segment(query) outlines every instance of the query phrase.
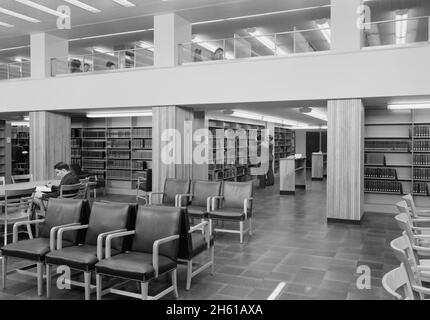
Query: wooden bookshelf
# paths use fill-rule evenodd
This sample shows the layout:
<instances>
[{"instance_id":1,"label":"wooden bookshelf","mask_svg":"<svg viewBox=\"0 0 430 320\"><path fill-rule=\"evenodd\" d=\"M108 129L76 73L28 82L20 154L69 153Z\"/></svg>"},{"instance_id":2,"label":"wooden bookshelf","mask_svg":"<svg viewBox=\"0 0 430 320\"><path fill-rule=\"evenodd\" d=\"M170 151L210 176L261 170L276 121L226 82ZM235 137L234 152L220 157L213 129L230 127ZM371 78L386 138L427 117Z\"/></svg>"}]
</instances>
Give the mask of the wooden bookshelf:
<instances>
[{"instance_id":1,"label":"wooden bookshelf","mask_svg":"<svg viewBox=\"0 0 430 320\"><path fill-rule=\"evenodd\" d=\"M24 175L30 173L30 168L29 160L30 156L29 151L30 138L29 127L27 126L12 126L11 129L12 155L12 175Z\"/></svg>"},{"instance_id":2,"label":"wooden bookshelf","mask_svg":"<svg viewBox=\"0 0 430 320\"><path fill-rule=\"evenodd\" d=\"M291 155L295 155L295 134L293 130L285 128L279 127L275 127L274 132L274 172L275 174L279 173L280 167L280 159L285 158Z\"/></svg>"},{"instance_id":3,"label":"wooden bookshelf","mask_svg":"<svg viewBox=\"0 0 430 320\"><path fill-rule=\"evenodd\" d=\"M10 178L11 174L11 127L9 123L4 120L0 120L0 176L5 177L6 183L10 183L11 182Z\"/></svg>"},{"instance_id":4,"label":"wooden bookshelf","mask_svg":"<svg viewBox=\"0 0 430 320\"><path fill-rule=\"evenodd\" d=\"M280 161L280 195L288 195L295 194L296 189L306 189L306 157L297 158L293 155L286 158L282 158Z\"/></svg>"}]
</instances>

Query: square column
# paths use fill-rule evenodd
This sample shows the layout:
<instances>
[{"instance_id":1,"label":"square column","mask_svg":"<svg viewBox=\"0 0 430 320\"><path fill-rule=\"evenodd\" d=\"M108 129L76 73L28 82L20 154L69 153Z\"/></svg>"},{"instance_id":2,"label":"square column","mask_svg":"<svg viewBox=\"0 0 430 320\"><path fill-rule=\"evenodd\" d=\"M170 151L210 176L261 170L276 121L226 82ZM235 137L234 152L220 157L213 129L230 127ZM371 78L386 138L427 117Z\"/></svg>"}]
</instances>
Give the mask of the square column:
<instances>
[{"instance_id":1,"label":"square column","mask_svg":"<svg viewBox=\"0 0 430 320\"><path fill-rule=\"evenodd\" d=\"M350 100L336 100L328 101L328 139L327 162L327 216L328 220L338 220L355 223L359 223L363 215L364 201L364 108L361 99L354 99Z\"/></svg>"},{"instance_id":2,"label":"square column","mask_svg":"<svg viewBox=\"0 0 430 320\"><path fill-rule=\"evenodd\" d=\"M51 76L51 58L64 58L68 56L68 41L45 33L31 34L31 42L31 77L35 79L45 78Z\"/></svg>"},{"instance_id":3,"label":"square column","mask_svg":"<svg viewBox=\"0 0 430 320\"><path fill-rule=\"evenodd\" d=\"M187 21L178 15L173 13L159 15L154 17L154 65L158 67L172 67L178 65L179 55L179 44L184 43L191 43L191 38L192 28L191 23Z\"/></svg>"},{"instance_id":4,"label":"square column","mask_svg":"<svg viewBox=\"0 0 430 320\"><path fill-rule=\"evenodd\" d=\"M331 47L333 51L356 51L361 50L362 44L362 30L358 27L357 22L360 16L357 12L358 8L362 5L362 0L331 0Z\"/></svg>"}]
</instances>

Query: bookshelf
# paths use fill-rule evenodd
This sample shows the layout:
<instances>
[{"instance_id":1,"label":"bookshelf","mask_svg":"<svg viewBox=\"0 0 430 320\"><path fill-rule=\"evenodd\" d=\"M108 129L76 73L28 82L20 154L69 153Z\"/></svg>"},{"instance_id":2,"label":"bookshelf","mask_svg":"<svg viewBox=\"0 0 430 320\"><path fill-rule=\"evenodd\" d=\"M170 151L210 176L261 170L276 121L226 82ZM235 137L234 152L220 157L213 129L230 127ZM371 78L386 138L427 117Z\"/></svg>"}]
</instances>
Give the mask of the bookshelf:
<instances>
[{"instance_id":1,"label":"bookshelf","mask_svg":"<svg viewBox=\"0 0 430 320\"><path fill-rule=\"evenodd\" d=\"M12 126L11 129L12 155L12 175L22 175L29 174L30 169L29 160L29 153L30 135L28 126Z\"/></svg>"},{"instance_id":2,"label":"bookshelf","mask_svg":"<svg viewBox=\"0 0 430 320\"><path fill-rule=\"evenodd\" d=\"M257 142L257 137L265 127L261 125L238 122L209 119L208 124L209 131L213 134L209 142L209 154L213 156L208 165L208 180L215 181L223 180L226 181L248 181L252 179L251 172L251 168L256 165L256 160L250 156L249 148L258 148ZM226 137L222 140L216 138L217 129L225 130L229 130L228 133L234 135L234 140ZM255 139L255 143L249 144L248 137ZM246 132L246 135L241 135L240 132ZM260 150L257 150L257 154L259 154Z\"/></svg>"},{"instance_id":3,"label":"bookshelf","mask_svg":"<svg viewBox=\"0 0 430 320\"><path fill-rule=\"evenodd\" d=\"M291 155L295 155L295 134L293 130L285 128L279 127L275 127L274 130L274 172L275 174L279 173L280 167L280 159L285 158Z\"/></svg>"},{"instance_id":4,"label":"bookshelf","mask_svg":"<svg viewBox=\"0 0 430 320\"><path fill-rule=\"evenodd\" d=\"M404 110L395 112L388 110L366 110L364 158L365 157L364 173L365 199L366 211L393 211L386 206L393 206L396 202L401 200L402 195L410 193L414 195L419 206L430 206L430 200L429 184L430 180L430 110Z\"/></svg>"},{"instance_id":5,"label":"bookshelf","mask_svg":"<svg viewBox=\"0 0 430 320\"><path fill-rule=\"evenodd\" d=\"M98 179L106 181L108 193L125 194L133 194L138 177L142 175L144 170L148 168L152 168L152 118L148 117L134 117L132 118L114 118L80 119L72 120L72 163L80 163L83 171L96 175Z\"/></svg>"},{"instance_id":6,"label":"bookshelf","mask_svg":"<svg viewBox=\"0 0 430 320\"><path fill-rule=\"evenodd\" d=\"M11 169L11 127L9 123L4 120L0 120L0 176L5 177L6 183L10 183Z\"/></svg>"}]
</instances>

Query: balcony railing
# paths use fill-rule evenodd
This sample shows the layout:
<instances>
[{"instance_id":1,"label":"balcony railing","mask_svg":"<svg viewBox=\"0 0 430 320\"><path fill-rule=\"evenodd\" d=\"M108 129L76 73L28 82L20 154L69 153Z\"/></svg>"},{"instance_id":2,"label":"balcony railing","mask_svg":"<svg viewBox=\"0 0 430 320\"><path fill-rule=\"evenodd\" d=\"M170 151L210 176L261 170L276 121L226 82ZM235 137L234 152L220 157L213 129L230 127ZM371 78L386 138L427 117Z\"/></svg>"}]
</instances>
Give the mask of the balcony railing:
<instances>
[{"instance_id":1,"label":"balcony railing","mask_svg":"<svg viewBox=\"0 0 430 320\"><path fill-rule=\"evenodd\" d=\"M60 58L55 58L51 59L51 76L61 75L75 73L89 73L101 71L115 70L153 66L154 62L153 48L135 48L137 49L122 50L109 52L97 53L87 55L75 56L71 56Z\"/></svg>"},{"instance_id":2,"label":"balcony railing","mask_svg":"<svg viewBox=\"0 0 430 320\"><path fill-rule=\"evenodd\" d=\"M0 64L0 80L9 80L14 79L29 78L31 75L31 64L30 60L25 62L18 62L6 64Z\"/></svg>"},{"instance_id":3,"label":"balcony railing","mask_svg":"<svg viewBox=\"0 0 430 320\"><path fill-rule=\"evenodd\" d=\"M409 45L415 43L424 43L430 41L430 16L422 16L420 17L415 17L394 19L388 20L371 22L363 24L364 28L363 30L364 38L364 47L389 46L400 46Z\"/></svg>"},{"instance_id":4,"label":"balcony railing","mask_svg":"<svg viewBox=\"0 0 430 320\"><path fill-rule=\"evenodd\" d=\"M331 32L330 28L318 28L314 29L297 30L272 34L258 34L250 32L252 35L224 39L195 41L179 45L179 64L217 60L226 60L270 56L285 56L299 53L327 51L331 49L330 39L331 37Z\"/></svg>"}]
</instances>

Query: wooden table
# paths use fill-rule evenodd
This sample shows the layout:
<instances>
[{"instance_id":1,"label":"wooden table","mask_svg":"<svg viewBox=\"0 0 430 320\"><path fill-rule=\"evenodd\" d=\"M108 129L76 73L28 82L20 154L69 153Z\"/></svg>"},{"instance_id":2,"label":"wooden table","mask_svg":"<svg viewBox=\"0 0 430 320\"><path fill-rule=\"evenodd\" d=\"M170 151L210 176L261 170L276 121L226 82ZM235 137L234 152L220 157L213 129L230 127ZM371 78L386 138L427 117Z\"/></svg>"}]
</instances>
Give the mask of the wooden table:
<instances>
[{"instance_id":1,"label":"wooden table","mask_svg":"<svg viewBox=\"0 0 430 320\"><path fill-rule=\"evenodd\" d=\"M7 184L4 186L0 186L0 197L4 197L5 193L5 190L12 190L27 189L34 188L40 186L46 186L49 182L53 185L57 185L57 187L60 183L60 180L45 180L41 181L37 181L20 183L12 184Z\"/></svg>"}]
</instances>

